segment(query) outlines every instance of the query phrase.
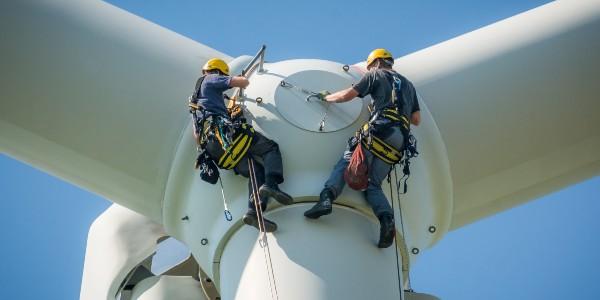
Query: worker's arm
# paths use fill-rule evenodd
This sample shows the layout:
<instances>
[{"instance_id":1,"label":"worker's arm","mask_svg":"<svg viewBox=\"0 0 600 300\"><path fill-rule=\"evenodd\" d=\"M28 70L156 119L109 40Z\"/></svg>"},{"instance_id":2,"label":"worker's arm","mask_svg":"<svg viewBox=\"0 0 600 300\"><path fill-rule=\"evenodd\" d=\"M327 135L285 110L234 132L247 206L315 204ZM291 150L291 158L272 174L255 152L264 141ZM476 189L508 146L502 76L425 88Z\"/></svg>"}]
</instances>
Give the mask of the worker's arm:
<instances>
[{"instance_id":1,"label":"worker's arm","mask_svg":"<svg viewBox=\"0 0 600 300\"><path fill-rule=\"evenodd\" d=\"M412 113L411 118L411 124L415 126L419 126L419 125L421 121L420 111L416 111Z\"/></svg>"},{"instance_id":2,"label":"worker's arm","mask_svg":"<svg viewBox=\"0 0 600 300\"><path fill-rule=\"evenodd\" d=\"M246 77L240 76L232 76L229 85L230 87L234 87L245 88L249 85L249 81Z\"/></svg>"},{"instance_id":3,"label":"worker's arm","mask_svg":"<svg viewBox=\"0 0 600 300\"><path fill-rule=\"evenodd\" d=\"M351 87L334 93L325 97L325 101L340 103L349 101L357 97L363 97L370 94L375 79L372 72L369 72L362 77L360 81Z\"/></svg>"},{"instance_id":4,"label":"worker's arm","mask_svg":"<svg viewBox=\"0 0 600 300\"><path fill-rule=\"evenodd\" d=\"M349 101L353 99L358 96L358 92L352 87L345 89L326 96L325 101L337 103L341 103Z\"/></svg>"}]
</instances>

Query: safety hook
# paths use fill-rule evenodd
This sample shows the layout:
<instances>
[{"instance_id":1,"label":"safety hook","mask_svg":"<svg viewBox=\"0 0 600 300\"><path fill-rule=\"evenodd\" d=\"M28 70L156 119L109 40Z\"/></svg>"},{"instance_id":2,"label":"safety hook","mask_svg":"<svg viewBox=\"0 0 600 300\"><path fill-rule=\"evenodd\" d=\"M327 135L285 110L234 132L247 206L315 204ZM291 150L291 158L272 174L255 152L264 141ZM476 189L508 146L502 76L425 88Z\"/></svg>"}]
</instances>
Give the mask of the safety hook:
<instances>
[{"instance_id":1,"label":"safety hook","mask_svg":"<svg viewBox=\"0 0 600 300\"><path fill-rule=\"evenodd\" d=\"M283 80L280 82L280 86L288 88L292 88L294 86L289 83Z\"/></svg>"},{"instance_id":2,"label":"safety hook","mask_svg":"<svg viewBox=\"0 0 600 300\"><path fill-rule=\"evenodd\" d=\"M233 218L231 212L228 210L224 210L225 219L228 221L232 221Z\"/></svg>"},{"instance_id":3,"label":"safety hook","mask_svg":"<svg viewBox=\"0 0 600 300\"><path fill-rule=\"evenodd\" d=\"M312 101L309 99L313 98L317 98L317 100L321 101L321 98L320 98L318 93L311 93L313 94L309 94L306 98L307 103L308 102Z\"/></svg>"}]
</instances>

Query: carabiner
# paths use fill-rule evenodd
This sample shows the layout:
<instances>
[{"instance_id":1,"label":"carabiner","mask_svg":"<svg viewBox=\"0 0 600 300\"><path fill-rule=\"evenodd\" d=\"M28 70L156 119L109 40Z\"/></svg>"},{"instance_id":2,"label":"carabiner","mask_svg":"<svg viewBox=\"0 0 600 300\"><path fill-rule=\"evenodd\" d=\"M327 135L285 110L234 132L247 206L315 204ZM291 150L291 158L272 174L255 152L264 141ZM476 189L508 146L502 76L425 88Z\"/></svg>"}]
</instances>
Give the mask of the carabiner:
<instances>
[{"instance_id":1,"label":"carabiner","mask_svg":"<svg viewBox=\"0 0 600 300\"><path fill-rule=\"evenodd\" d=\"M317 98L317 100L322 101L321 98L320 98L318 93L313 93L309 94L306 98L306 101L309 102L310 102L311 97L312 98Z\"/></svg>"},{"instance_id":2,"label":"carabiner","mask_svg":"<svg viewBox=\"0 0 600 300\"><path fill-rule=\"evenodd\" d=\"M283 80L280 82L280 86L288 88L292 88L295 87L291 84Z\"/></svg>"},{"instance_id":3,"label":"carabiner","mask_svg":"<svg viewBox=\"0 0 600 300\"><path fill-rule=\"evenodd\" d=\"M230 211L226 209L227 210L224 210L225 219L228 221L232 221L233 217L232 219L232 215Z\"/></svg>"}]
</instances>

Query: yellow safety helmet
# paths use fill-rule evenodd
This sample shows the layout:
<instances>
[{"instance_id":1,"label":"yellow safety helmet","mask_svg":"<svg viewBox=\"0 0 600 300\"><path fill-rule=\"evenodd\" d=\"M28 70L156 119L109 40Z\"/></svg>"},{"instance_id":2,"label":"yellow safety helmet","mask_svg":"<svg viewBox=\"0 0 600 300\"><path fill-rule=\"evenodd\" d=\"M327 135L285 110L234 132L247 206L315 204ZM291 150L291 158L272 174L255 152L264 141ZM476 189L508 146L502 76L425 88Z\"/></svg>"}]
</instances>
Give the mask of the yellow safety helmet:
<instances>
[{"instance_id":1,"label":"yellow safety helmet","mask_svg":"<svg viewBox=\"0 0 600 300\"><path fill-rule=\"evenodd\" d=\"M381 48L373 50L368 56L367 61L367 67L373 63L376 59L380 58L384 59L393 58L391 53L385 49Z\"/></svg>"},{"instance_id":2,"label":"yellow safety helmet","mask_svg":"<svg viewBox=\"0 0 600 300\"><path fill-rule=\"evenodd\" d=\"M218 70L225 74L225 75L229 75L229 68L226 62L221 59L217 58L212 58L206 62L202 69L203 71Z\"/></svg>"}]
</instances>

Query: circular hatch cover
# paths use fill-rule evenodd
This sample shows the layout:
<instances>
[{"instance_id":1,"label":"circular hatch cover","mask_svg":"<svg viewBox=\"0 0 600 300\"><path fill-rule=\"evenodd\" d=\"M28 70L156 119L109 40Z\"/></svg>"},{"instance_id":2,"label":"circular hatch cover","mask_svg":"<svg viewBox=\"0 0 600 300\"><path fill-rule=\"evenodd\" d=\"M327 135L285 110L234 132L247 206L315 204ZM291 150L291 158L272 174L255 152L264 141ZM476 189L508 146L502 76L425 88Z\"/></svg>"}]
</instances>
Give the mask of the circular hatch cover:
<instances>
[{"instance_id":1,"label":"circular hatch cover","mask_svg":"<svg viewBox=\"0 0 600 300\"><path fill-rule=\"evenodd\" d=\"M340 130L350 125L359 117L363 105L362 101L355 100L343 103L330 103L321 101L314 97L308 98L310 92L317 92L325 90L333 92L350 87L351 83L348 79L334 73L320 70L308 70L295 73L283 79L285 83L278 86L275 95L275 101L277 109L282 116L288 121L298 127L307 130L317 132L330 132Z\"/></svg>"}]
</instances>

